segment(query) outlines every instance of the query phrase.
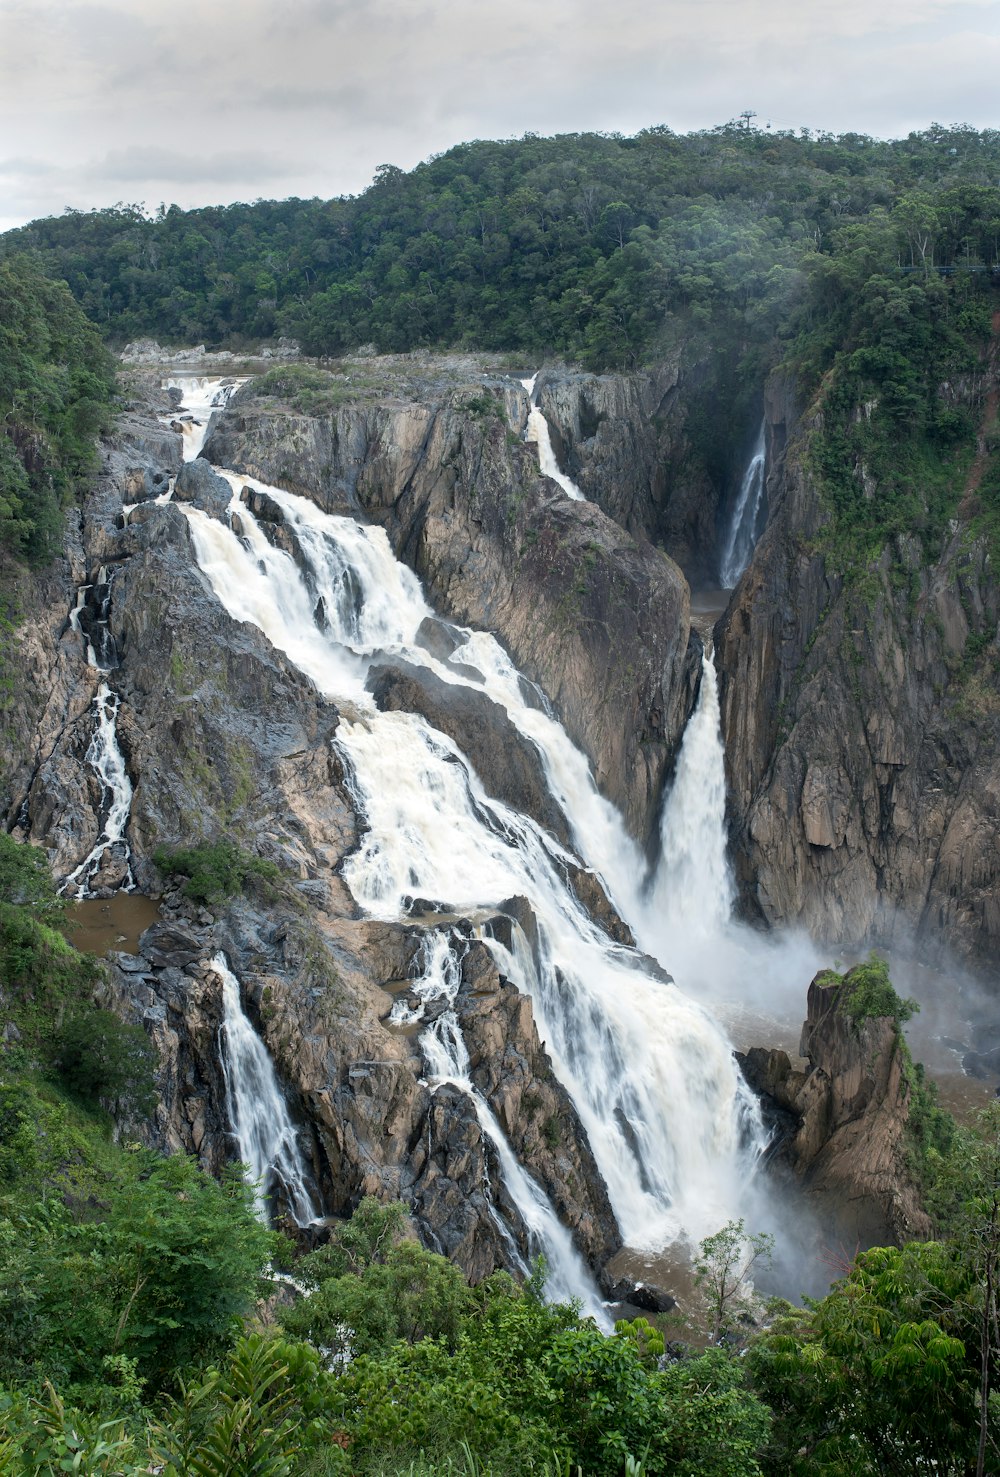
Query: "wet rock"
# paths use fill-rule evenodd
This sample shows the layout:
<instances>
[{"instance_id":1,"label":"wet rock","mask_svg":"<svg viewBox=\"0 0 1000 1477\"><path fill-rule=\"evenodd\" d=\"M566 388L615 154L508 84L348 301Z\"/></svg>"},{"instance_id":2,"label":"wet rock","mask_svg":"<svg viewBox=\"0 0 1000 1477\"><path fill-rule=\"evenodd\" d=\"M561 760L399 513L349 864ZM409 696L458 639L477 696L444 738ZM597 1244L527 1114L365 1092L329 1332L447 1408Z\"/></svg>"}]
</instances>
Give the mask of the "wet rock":
<instances>
[{"instance_id":1,"label":"wet rock","mask_svg":"<svg viewBox=\"0 0 1000 1477\"><path fill-rule=\"evenodd\" d=\"M906 1136L910 1107L909 1067L901 1032L892 1017L867 1018L857 1023L843 1006L854 985L850 971L843 981L824 971L811 982L800 1050L807 1061L806 1071L794 1069L786 1053L756 1047L737 1058L750 1085L793 1115L793 1131L776 1152L775 1160L801 1182L832 1235L847 1245L869 1246L930 1236L932 1229L911 1170Z\"/></svg>"},{"instance_id":2,"label":"wet rock","mask_svg":"<svg viewBox=\"0 0 1000 1477\"><path fill-rule=\"evenodd\" d=\"M677 1306L677 1300L665 1289L629 1278L622 1278L604 1290L608 1301L614 1303L626 1303L645 1312L665 1313L673 1311Z\"/></svg>"},{"instance_id":3,"label":"wet rock","mask_svg":"<svg viewBox=\"0 0 1000 1477\"><path fill-rule=\"evenodd\" d=\"M609 900L600 879L592 871L564 861L560 868L570 886L589 915L609 936L614 942L632 947L636 942L632 931L619 915Z\"/></svg>"},{"instance_id":4,"label":"wet rock","mask_svg":"<svg viewBox=\"0 0 1000 1477\"><path fill-rule=\"evenodd\" d=\"M177 924L155 923L141 935L139 943L141 954L154 966L159 968L170 967L181 969L203 957L205 946L199 937L189 930Z\"/></svg>"},{"instance_id":5,"label":"wet rock","mask_svg":"<svg viewBox=\"0 0 1000 1477\"><path fill-rule=\"evenodd\" d=\"M213 517L222 518L226 513L233 498L233 493L229 483L222 477L203 459L197 458L184 464L177 476L174 492L175 500L182 502L188 502Z\"/></svg>"},{"instance_id":6,"label":"wet rock","mask_svg":"<svg viewBox=\"0 0 1000 1477\"><path fill-rule=\"evenodd\" d=\"M374 664L366 685L381 711L404 711L420 714L434 727L451 737L469 760L489 795L532 817L566 846L571 844L565 819L549 792L539 751L518 731L505 712L484 693L444 681L433 672L395 658L385 658Z\"/></svg>"}]
</instances>

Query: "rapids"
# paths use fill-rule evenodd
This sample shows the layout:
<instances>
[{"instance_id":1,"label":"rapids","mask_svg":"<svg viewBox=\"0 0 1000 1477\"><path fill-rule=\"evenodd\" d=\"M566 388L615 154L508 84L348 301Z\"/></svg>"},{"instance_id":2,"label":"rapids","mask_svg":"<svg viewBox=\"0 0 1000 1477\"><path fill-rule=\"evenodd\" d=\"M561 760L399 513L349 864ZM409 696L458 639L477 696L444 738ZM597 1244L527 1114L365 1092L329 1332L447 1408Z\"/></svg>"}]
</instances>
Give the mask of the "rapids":
<instances>
[{"instance_id":1,"label":"rapids","mask_svg":"<svg viewBox=\"0 0 1000 1477\"><path fill-rule=\"evenodd\" d=\"M337 740L367 832L342 872L357 901L372 916L398 920L415 894L461 913L496 907L514 894L530 898L538 926L535 948L516 930L512 953L496 940L486 940L502 970L533 1000L536 1021L559 1077L580 1113L626 1242L641 1248L697 1240L740 1212L742 1192L764 1140L757 1106L734 1065L729 1044L713 1018L673 984L653 960L611 943L564 884L557 862L566 854L535 822L488 797L477 776L452 741L412 714L378 711L364 687L371 659L383 652L397 653L453 683L479 682L537 747L582 859L601 873L622 915L644 936L662 935L649 918L656 887L644 891L644 864L617 813L597 792L585 761L551 713L524 703L519 674L491 635L466 631L453 658L441 663L416 643L417 628L430 611L415 576L394 559L384 531L326 514L301 497L228 474L235 491L246 480L275 499L298 548L298 559L272 546L244 504L238 504L243 536L185 504L199 564L232 617L256 624L324 693L342 705ZM430 1077L466 1082L458 1040L441 1036L422 1042ZM529 1224L523 1186L514 1194L509 1163L497 1145L507 1188ZM557 1263L550 1227L543 1236L550 1264ZM327 616L322 629L314 617L320 596Z\"/></svg>"}]
</instances>

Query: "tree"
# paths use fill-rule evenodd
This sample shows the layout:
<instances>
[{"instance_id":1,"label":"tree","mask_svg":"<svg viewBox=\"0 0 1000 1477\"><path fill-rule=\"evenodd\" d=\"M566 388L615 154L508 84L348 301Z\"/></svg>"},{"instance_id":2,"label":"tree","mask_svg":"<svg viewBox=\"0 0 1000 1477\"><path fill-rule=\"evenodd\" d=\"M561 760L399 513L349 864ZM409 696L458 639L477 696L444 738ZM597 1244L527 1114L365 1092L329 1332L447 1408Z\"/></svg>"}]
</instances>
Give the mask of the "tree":
<instances>
[{"instance_id":1,"label":"tree","mask_svg":"<svg viewBox=\"0 0 1000 1477\"><path fill-rule=\"evenodd\" d=\"M754 1291L751 1276L754 1266L769 1266L775 1239L770 1233L747 1234L744 1220L729 1221L720 1231L700 1242L700 1254L695 1261L695 1283L705 1298L710 1342L744 1342L748 1331L763 1312L763 1302Z\"/></svg>"}]
</instances>

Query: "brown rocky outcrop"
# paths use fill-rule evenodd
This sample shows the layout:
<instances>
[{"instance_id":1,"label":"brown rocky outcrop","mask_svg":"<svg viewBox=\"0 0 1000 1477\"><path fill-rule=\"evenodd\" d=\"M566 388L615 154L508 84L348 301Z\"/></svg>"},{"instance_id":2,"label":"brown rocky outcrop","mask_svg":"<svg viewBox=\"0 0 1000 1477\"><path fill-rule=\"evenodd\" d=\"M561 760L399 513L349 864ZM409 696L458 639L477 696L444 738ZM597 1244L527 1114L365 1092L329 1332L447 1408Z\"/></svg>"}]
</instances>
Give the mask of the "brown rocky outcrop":
<instances>
[{"instance_id":1,"label":"brown rocky outcrop","mask_svg":"<svg viewBox=\"0 0 1000 1477\"><path fill-rule=\"evenodd\" d=\"M757 1047L737 1057L749 1084L792 1118L791 1130L776 1153L776 1161L802 1183L832 1244L838 1240L847 1248L926 1238L932 1230L908 1161L907 1128L911 1103L911 1065L901 1031L894 1017L854 1018L846 1006L857 980L850 972L844 977L823 972L811 982L799 1053L807 1060L803 1069L794 1068L786 1052Z\"/></svg>"},{"instance_id":2,"label":"brown rocky outcrop","mask_svg":"<svg viewBox=\"0 0 1000 1477\"><path fill-rule=\"evenodd\" d=\"M532 1255L523 1224L504 1190L495 1152L468 1094L452 1086L429 1089L418 1033L388 1023L393 994L415 975L426 931L419 923L385 924L362 918L340 875L340 864L359 842L360 824L333 743L341 714L252 626L231 620L196 565L187 516L179 506L143 502L121 528L121 506L141 455L136 413L125 450L110 445L65 563L30 591L37 619L18 633L19 650L34 661L35 703L17 711L22 752L4 774L5 804L19 835L45 846L57 871L65 876L94 845L102 796L86 759L97 683L106 682L119 699L117 734L134 791L128 832L134 873L142 887L159 888L164 881L150 860L153 851L223 837L279 865L281 878L253 896L206 909L168 885L161 922L142 936L137 956L117 955L109 972L105 1001L148 1029L160 1056L160 1105L147 1134L161 1148L191 1151L214 1171L233 1155L220 1062L221 985L209 962L222 949L242 986L244 1007L269 1048L324 1204L331 1214L346 1215L365 1193L405 1200L424 1242L450 1255L474 1280ZM482 1092L511 1133L523 1164L549 1190L585 1256L598 1266L617 1245L613 1219L581 1127L538 1041L530 1008L476 945L462 1008L481 1057ZM77 587L108 566L108 627L119 664L105 673L86 666L83 640L67 623ZM164 444L153 421L147 470L157 471ZM453 920L457 948L467 947L471 928ZM591 906L600 909L599 884L591 877ZM149 413L168 411L154 390Z\"/></svg>"},{"instance_id":3,"label":"brown rocky outcrop","mask_svg":"<svg viewBox=\"0 0 1000 1477\"><path fill-rule=\"evenodd\" d=\"M824 941L909 945L915 939L926 959L945 948L989 968L1000 944L1000 854L995 843L1000 817L1000 687L997 676L1000 593L986 544L957 520L938 557L929 563L917 539L899 535L869 572L863 588L833 573L816 545L824 508L808 468L809 422L798 415L793 386L777 379L768 395L770 520L716 635L733 843L745 911L773 925L802 924Z\"/></svg>"},{"instance_id":4,"label":"brown rocky outcrop","mask_svg":"<svg viewBox=\"0 0 1000 1477\"><path fill-rule=\"evenodd\" d=\"M697 365L686 366L680 349L667 360L648 370L624 374L592 374L572 369L543 369L535 386L536 401L546 417L557 462L586 495L629 532L655 541L680 565L693 585L715 585L717 530L723 487L716 484L692 451L685 427L702 373Z\"/></svg>"},{"instance_id":5,"label":"brown rocky outcrop","mask_svg":"<svg viewBox=\"0 0 1000 1477\"><path fill-rule=\"evenodd\" d=\"M621 808L632 833L644 843L654 837L663 784L694 699L699 667L697 639L691 640L687 585L672 560L622 529L593 504L572 502L537 472L536 453L516 436L527 418L526 396L515 380L488 381L410 402L389 399L348 402L317 423L254 400L252 392L240 391L214 421L204 454L221 465L302 491L329 512L360 508L386 528L396 553L421 576L439 611L457 621L495 632L530 679L538 682L555 705L567 729L591 759L600 788Z\"/></svg>"}]
</instances>

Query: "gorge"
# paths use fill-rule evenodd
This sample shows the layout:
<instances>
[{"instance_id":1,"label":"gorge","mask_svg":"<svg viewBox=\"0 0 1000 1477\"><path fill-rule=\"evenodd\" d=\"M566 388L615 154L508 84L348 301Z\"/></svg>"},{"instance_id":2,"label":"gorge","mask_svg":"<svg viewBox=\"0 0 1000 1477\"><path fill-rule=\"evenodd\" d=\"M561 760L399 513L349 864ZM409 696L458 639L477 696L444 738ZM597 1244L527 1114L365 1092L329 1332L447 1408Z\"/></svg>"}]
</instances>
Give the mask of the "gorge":
<instances>
[{"instance_id":1,"label":"gorge","mask_svg":"<svg viewBox=\"0 0 1000 1477\"><path fill-rule=\"evenodd\" d=\"M344 1215L363 1193L404 1198L422 1238L478 1279L498 1265L522 1274L542 1251L553 1297L576 1297L604 1324L611 1261L623 1246L644 1256L696 1241L741 1214L771 1224L753 1181L769 1133L716 1019L762 975L783 1008L826 959L808 940L776 942L733 921L734 905L751 912L747 878L767 876L757 833L726 808L727 786L745 763L734 674L762 657L739 653L734 623L777 536L789 475L780 455L768 464L770 524L720 626L721 683L707 626L693 627L682 571L640 534L627 534L599 504L640 494L598 472L647 392L642 378L513 377L443 362L390 392L347 393L329 417L303 415L231 379L146 377L81 523L74 568L101 596L80 657L82 595L37 630L49 679L31 760L13 779L11 818L19 835L49 846L67 887L93 894L158 886L153 849L233 832L283 876L273 895L196 908L173 886L136 956L115 955L108 998L150 1032L162 1060L155 1141L195 1153L213 1169L237 1153L266 1184L269 1204L305 1231L324 1214ZM736 490L722 573L752 555L765 475L762 432ZM573 448L589 490L552 484L553 445ZM248 1127L248 1081L254 1081L270 1137ZM574 439L573 418L597 423L594 437ZM803 824L823 804L813 778ZM275 1062L280 1089L260 1061L261 1040ZM726 856L736 840L737 888ZM863 944L864 925L838 938Z\"/></svg>"}]
</instances>

